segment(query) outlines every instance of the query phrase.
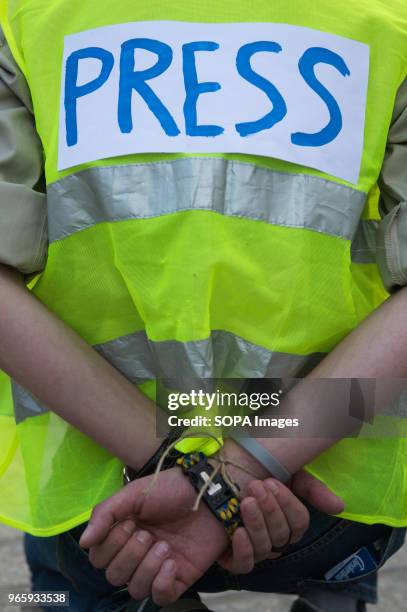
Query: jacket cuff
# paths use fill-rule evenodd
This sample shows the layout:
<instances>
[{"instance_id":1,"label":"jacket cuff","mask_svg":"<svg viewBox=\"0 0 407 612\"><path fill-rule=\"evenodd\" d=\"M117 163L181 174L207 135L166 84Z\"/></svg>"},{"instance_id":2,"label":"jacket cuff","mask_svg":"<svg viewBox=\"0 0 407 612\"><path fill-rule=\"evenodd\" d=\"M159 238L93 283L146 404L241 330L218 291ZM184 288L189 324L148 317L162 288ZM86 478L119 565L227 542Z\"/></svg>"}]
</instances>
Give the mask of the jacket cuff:
<instances>
[{"instance_id":1,"label":"jacket cuff","mask_svg":"<svg viewBox=\"0 0 407 612\"><path fill-rule=\"evenodd\" d=\"M376 259L384 285L390 293L397 291L401 287L407 285L407 202L401 202L389 213L381 220L378 229Z\"/></svg>"},{"instance_id":2,"label":"jacket cuff","mask_svg":"<svg viewBox=\"0 0 407 612\"><path fill-rule=\"evenodd\" d=\"M3 182L0 186L1 212L0 237L0 262L13 267L25 274L41 271L45 267L48 246L47 231L47 220L45 198L45 194L33 190L26 186Z\"/></svg>"}]
</instances>

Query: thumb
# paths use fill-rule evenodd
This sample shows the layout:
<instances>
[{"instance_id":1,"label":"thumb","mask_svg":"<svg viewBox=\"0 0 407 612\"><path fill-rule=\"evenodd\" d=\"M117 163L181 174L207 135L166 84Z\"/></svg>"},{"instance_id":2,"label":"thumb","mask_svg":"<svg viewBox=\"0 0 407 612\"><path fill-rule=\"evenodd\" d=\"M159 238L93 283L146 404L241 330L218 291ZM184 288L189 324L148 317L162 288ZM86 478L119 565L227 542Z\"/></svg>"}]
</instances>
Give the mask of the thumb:
<instances>
[{"instance_id":1,"label":"thumb","mask_svg":"<svg viewBox=\"0 0 407 612\"><path fill-rule=\"evenodd\" d=\"M114 524L131 516L139 513L144 499L143 488L140 484L141 481L134 481L117 493L94 508L88 524L79 541L80 546L84 548L89 548L98 544L103 541Z\"/></svg>"},{"instance_id":2,"label":"thumb","mask_svg":"<svg viewBox=\"0 0 407 612\"><path fill-rule=\"evenodd\" d=\"M294 475L291 488L294 494L303 499L318 510L327 514L338 514L344 511L345 505L343 500L332 492L325 484L303 469Z\"/></svg>"}]
</instances>

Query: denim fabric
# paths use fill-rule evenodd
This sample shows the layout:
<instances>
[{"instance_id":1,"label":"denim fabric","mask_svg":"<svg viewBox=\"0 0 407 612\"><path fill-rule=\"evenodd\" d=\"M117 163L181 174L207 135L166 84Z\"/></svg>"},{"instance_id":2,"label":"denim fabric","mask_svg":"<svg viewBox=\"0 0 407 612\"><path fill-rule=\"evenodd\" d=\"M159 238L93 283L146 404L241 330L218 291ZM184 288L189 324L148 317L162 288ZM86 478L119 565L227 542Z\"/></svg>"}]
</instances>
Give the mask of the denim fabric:
<instances>
[{"instance_id":1,"label":"denim fabric","mask_svg":"<svg viewBox=\"0 0 407 612\"><path fill-rule=\"evenodd\" d=\"M103 570L98 570L92 567L86 553L79 546L76 540L80 538L81 528L77 528L58 536L43 538L37 538L29 535L25 535L25 552L32 576L32 587L34 591L47 591L54 590L70 592L70 603L69 607L59 609L74 612L118 612L124 608L129 599L127 592L121 593L106 581ZM44 612L55 612L55 608L43 607Z\"/></svg>"},{"instance_id":2,"label":"denim fabric","mask_svg":"<svg viewBox=\"0 0 407 612\"><path fill-rule=\"evenodd\" d=\"M356 580L337 582L326 582L323 577L328 570L364 546L380 540L380 566L403 545L406 529L395 529L382 525L366 525L329 516L310 508L311 520L310 527L300 542L287 548L283 555L277 560L267 560L257 564L250 574L237 576L225 571L215 563L195 585L189 596L194 592L221 592L241 589L256 592L298 593L309 587L319 587L343 592L370 603L375 603L377 599L376 589L377 573L372 572ZM41 539L26 535L26 552L33 576L33 589L38 590L70 590L71 601L70 610L74 612L120 612L129 600L127 592L113 587L106 581L104 571L92 568L86 553L77 544L84 525L56 537Z\"/></svg>"},{"instance_id":3,"label":"denim fabric","mask_svg":"<svg viewBox=\"0 0 407 612\"><path fill-rule=\"evenodd\" d=\"M363 547L380 540L380 567L403 545L405 537L405 529L396 529L383 525L374 525L370 526L325 515L309 507L311 518L310 527L300 542L287 548L282 556L276 560L268 560L258 563L250 574L237 576L223 570L216 565L212 566L208 571L193 587L202 592L217 592L227 590L245 590L258 592L299 593L309 588L314 587L341 591L369 603L377 603L377 571L370 572L357 579L337 582L326 582L323 575L330 569Z\"/></svg>"}]
</instances>

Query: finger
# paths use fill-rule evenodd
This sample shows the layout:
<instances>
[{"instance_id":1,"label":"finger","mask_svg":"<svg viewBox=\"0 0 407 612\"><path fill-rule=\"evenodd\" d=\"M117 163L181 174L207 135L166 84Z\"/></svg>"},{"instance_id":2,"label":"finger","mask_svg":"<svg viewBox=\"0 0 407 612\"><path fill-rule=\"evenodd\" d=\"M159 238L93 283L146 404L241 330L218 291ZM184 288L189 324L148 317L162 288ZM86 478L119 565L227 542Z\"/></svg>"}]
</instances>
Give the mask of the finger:
<instances>
[{"instance_id":1,"label":"finger","mask_svg":"<svg viewBox=\"0 0 407 612\"><path fill-rule=\"evenodd\" d=\"M115 586L121 586L127 584L147 554L153 543L153 537L146 531L142 530L135 533L128 541L125 546L121 549L108 566L106 572L106 578L111 585Z\"/></svg>"},{"instance_id":2,"label":"finger","mask_svg":"<svg viewBox=\"0 0 407 612\"><path fill-rule=\"evenodd\" d=\"M136 525L134 519L127 519L116 524L110 531L102 544L92 547L89 552L89 558L92 564L96 568L106 568L112 560L128 541L136 529Z\"/></svg>"},{"instance_id":3,"label":"finger","mask_svg":"<svg viewBox=\"0 0 407 612\"><path fill-rule=\"evenodd\" d=\"M274 479L267 479L264 486L273 494L275 499L285 518L289 531L289 537L285 544L298 542L302 537L308 528L310 519L308 510L304 505L285 485Z\"/></svg>"},{"instance_id":4,"label":"finger","mask_svg":"<svg viewBox=\"0 0 407 612\"><path fill-rule=\"evenodd\" d=\"M292 484L292 489L295 494L303 499L320 511L329 514L338 514L344 511L345 505L342 499L330 491L330 489L322 482L303 469L294 476Z\"/></svg>"},{"instance_id":5,"label":"finger","mask_svg":"<svg viewBox=\"0 0 407 612\"><path fill-rule=\"evenodd\" d=\"M254 567L254 553L252 544L248 533L245 528L239 527L232 536L233 564L233 573L242 574L250 573Z\"/></svg>"},{"instance_id":6,"label":"finger","mask_svg":"<svg viewBox=\"0 0 407 612\"><path fill-rule=\"evenodd\" d=\"M144 558L131 578L128 585L128 590L131 596L135 599L142 599L150 595L152 590L152 584L157 575L158 574L163 563L170 554L170 547L165 541L159 541L151 548Z\"/></svg>"},{"instance_id":7,"label":"finger","mask_svg":"<svg viewBox=\"0 0 407 612\"><path fill-rule=\"evenodd\" d=\"M243 574L250 573L254 567L254 553L252 544L248 533L244 527L239 527L233 534L230 547L218 558L217 563L226 570L234 574Z\"/></svg>"},{"instance_id":8,"label":"finger","mask_svg":"<svg viewBox=\"0 0 407 612\"><path fill-rule=\"evenodd\" d=\"M279 503L274 494L278 490L274 485L274 481L268 484L267 489L264 482L258 481L254 481L250 486L250 491L255 497L261 511L265 519L266 526L271 542L271 546L269 552L276 547L281 548L287 545L291 536L291 531L285 515L281 508Z\"/></svg>"},{"instance_id":9,"label":"finger","mask_svg":"<svg viewBox=\"0 0 407 612\"><path fill-rule=\"evenodd\" d=\"M152 585L151 593L154 603L161 607L162 606L166 606L176 601L178 597L176 586L176 563L171 559L165 560L153 582Z\"/></svg>"},{"instance_id":10,"label":"finger","mask_svg":"<svg viewBox=\"0 0 407 612\"><path fill-rule=\"evenodd\" d=\"M230 543L230 545L222 554L215 562L223 568L232 573L234 573L234 562L232 545Z\"/></svg>"},{"instance_id":11,"label":"finger","mask_svg":"<svg viewBox=\"0 0 407 612\"><path fill-rule=\"evenodd\" d=\"M81 537L79 543L82 548L89 548L98 544L103 541L114 524L134 514L137 514L143 502L143 493L141 481L134 481L113 496L109 498L94 508L88 525Z\"/></svg>"},{"instance_id":12,"label":"finger","mask_svg":"<svg viewBox=\"0 0 407 612\"><path fill-rule=\"evenodd\" d=\"M244 525L248 534L254 550L254 557L256 561L259 561L267 558L271 550L272 543L269 536L269 532L266 524L264 516L255 498L251 497L246 497L241 504L241 513Z\"/></svg>"}]
</instances>

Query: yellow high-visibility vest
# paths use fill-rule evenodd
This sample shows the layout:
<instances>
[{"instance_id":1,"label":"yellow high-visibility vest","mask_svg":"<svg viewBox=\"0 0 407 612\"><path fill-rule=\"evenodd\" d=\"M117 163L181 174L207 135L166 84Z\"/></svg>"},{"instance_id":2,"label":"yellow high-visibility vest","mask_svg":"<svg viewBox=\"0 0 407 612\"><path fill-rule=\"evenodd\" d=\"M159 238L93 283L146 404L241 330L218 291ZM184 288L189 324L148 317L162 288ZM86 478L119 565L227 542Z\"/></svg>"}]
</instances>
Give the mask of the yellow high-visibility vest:
<instances>
[{"instance_id":1,"label":"yellow high-visibility vest","mask_svg":"<svg viewBox=\"0 0 407 612\"><path fill-rule=\"evenodd\" d=\"M376 186L384 155L396 92L407 74L407 6L404 0L277 1L261 0L151 0L146 3L125 0L104 5L100 0L1 0L0 21L9 46L31 89L37 129L44 148L48 200L49 252L47 264L32 288L33 294L152 398L157 378L247 378L303 375L387 298L372 251L357 249L379 220ZM0 520L35 535L50 536L88 520L92 507L121 487L121 462L54 414L22 388L2 374L0 392ZM396 526L407 525L407 442L402 438L343 440L307 468L345 500L347 518L366 523L380 522Z\"/></svg>"}]
</instances>

